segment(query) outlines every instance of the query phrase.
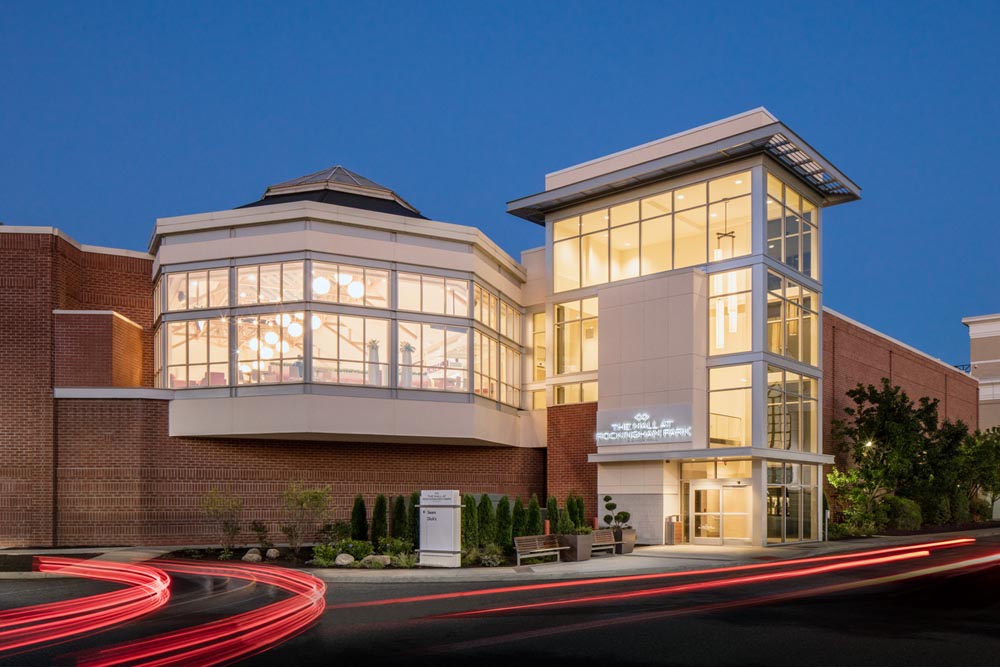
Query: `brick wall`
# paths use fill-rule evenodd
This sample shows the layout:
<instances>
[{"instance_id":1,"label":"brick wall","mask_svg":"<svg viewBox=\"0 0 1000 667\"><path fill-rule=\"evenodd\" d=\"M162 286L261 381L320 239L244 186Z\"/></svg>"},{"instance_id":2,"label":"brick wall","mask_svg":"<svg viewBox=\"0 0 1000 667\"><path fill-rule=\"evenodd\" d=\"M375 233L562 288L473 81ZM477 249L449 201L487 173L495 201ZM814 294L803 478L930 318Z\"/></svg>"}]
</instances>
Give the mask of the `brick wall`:
<instances>
[{"instance_id":1,"label":"brick wall","mask_svg":"<svg viewBox=\"0 0 1000 667\"><path fill-rule=\"evenodd\" d=\"M546 494L557 497L561 505L570 492L585 498L587 516L595 516L597 512L592 504L597 495L597 464L587 463L587 454L596 453L595 439L597 403L583 403L574 405L552 406L547 409L547 481Z\"/></svg>"},{"instance_id":2,"label":"brick wall","mask_svg":"<svg viewBox=\"0 0 1000 667\"><path fill-rule=\"evenodd\" d=\"M844 419L844 409L854 404L845 394L859 383L879 386L883 377L888 378L891 384L900 386L915 404L922 396L939 400L939 415L942 420L962 421L973 431L978 426L978 382L969 375L928 358L828 311L823 312L823 346L824 380L823 433L825 453L835 454L831 432L833 419ZM832 466L826 466L826 473Z\"/></svg>"},{"instance_id":3,"label":"brick wall","mask_svg":"<svg viewBox=\"0 0 1000 667\"><path fill-rule=\"evenodd\" d=\"M244 523L257 519L270 525L274 539L283 539L278 532L280 494L289 482L299 480L312 487L332 486L332 516L347 521L355 494L362 493L370 511L376 494L407 495L422 488L456 488L465 493L501 493L525 498L544 492L544 450L493 447L173 438L167 436L168 402L145 400L59 400L55 401L59 425L58 514L59 543L63 546L101 544L193 544L218 542L218 537L197 511L197 498L217 486L244 498Z\"/></svg>"},{"instance_id":4,"label":"brick wall","mask_svg":"<svg viewBox=\"0 0 1000 667\"><path fill-rule=\"evenodd\" d=\"M18 546L49 543L51 539L54 470L52 382L53 378L52 343L53 309L56 305L55 286L59 280L56 258L57 237L45 234L5 234L0 234L0 339L4 345L0 360L0 512L0 546Z\"/></svg>"},{"instance_id":5,"label":"brick wall","mask_svg":"<svg viewBox=\"0 0 1000 667\"><path fill-rule=\"evenodd\" d=\"M56 313L54 319L55 387L141 387L144 355L143 344L143 330L110 312L73 311Z\"/></svg>"}]
</instances>

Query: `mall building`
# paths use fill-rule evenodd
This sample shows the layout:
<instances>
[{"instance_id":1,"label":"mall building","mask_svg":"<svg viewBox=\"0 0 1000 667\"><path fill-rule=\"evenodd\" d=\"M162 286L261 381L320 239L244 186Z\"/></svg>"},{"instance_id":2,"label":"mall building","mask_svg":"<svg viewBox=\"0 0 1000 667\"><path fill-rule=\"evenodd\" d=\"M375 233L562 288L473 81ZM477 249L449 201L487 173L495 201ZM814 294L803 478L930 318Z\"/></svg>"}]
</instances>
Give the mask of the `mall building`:
<instances>
[{"instance_id":1,"label":"mall building","mask_svg":"<svg viewBox=\"0 0 1000 667\"><path fill-rule=\"evenodd\" d=\"M437 488L515 496L581 494L590 515L601 515L605 494L631 513L640 543L663 544L667 520L681 523L684 542L765 545L821 539L824 466L833 464L829 424L844 411L847 388L888 377L912 396L939 398L943 417L978 425L978 382L959 370L822 306L823 210L860 199L860 188L772 114L761 108L546 175L543 191L509 202L508 213L545 228L545 245L512 259L477 228L430 220L397 193L340 166L270 186L259 201L228 210L156 220L148 253L81 245L54 227L0 227L0 368L6 380L0 390L0 545L197 544L217 539L197 510L197 498L217 486L243 498L245 521L262 520L279 539L280 493L291 480L332 488L334 517L346 519L353 498Z\"/></svg>"}]
</instances>

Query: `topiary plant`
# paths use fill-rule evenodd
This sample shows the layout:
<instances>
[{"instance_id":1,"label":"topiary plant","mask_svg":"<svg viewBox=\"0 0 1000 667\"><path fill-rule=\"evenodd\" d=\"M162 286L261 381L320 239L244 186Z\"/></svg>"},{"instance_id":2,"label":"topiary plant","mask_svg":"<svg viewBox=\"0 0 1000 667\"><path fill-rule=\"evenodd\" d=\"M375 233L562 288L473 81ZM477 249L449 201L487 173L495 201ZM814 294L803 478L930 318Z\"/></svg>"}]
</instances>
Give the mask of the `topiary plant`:
<instances>
[{"instance_id":1,"label":"topiary plant","mask_svg":"<svg viewBox=\"0 0 1000 667\"><path fill-rule=\"evenodd\" d=\"M356 496L353 506L351 517L351 537L356 540L368 540L368 523L366 506L363 498L360 494Z\"/></svg>"},{"instance_id":2,"label":"topiary plant","mask_svg":"<svg viewBox=\"0 0 1000 667\"><path fill-rule=\"evenodd\" d=\"M618 529L627 528L631 516L629 512L625 511L614 512L617 508L617 504L613 502L612 496L606 495L603 499L605 503L605 508L609 513L603 517L606 524L613 529Z\"/></svg>"},{"instance_id":3,"label":"topiary plant","mask_svg":"<svg viewBox=\"0 0 1000 667\"><path fill-rule=\"evenodd\" d=\"M373 509L371 526L370 541L374 544L378 544L380 540L385 539L388 535L388 502L386 496L379 493L376 497Z\"/></svg>"},{"instance_id":4,"label":"topiary plant","mask_svg":"<svg viewBox=\"0 0 1000 667\"><path fill-rule=\"evenodd\" d=\"M484 546L495 542L496 527L496 518L492 501L487 494L482 494L478 506L478 517L479 529L478 538L480 546Z\"/></svg>"},{"instance_id":5,"label":"topiary plant","mask_svg":"<svg viewBox=\"0 0 1000 667\"><path fill-rule=\"evenodd\" d=\"M514 501L512 509L512 537L518 537L527 535L526 529L527 525L527 517L522 500L518 497Z\"/></svg>"},{"instance_id":6,"label":"topiary plant","mask_svg":"<svg viewBox=\"0 0 1000 667\"><path fill-rule=\"evenodd\" d=\"M537 495L533 494L529 502L526 516L525 535L538 535L542 534L543 528L540 505L538 500Z\"/></svg>"}]
</instances>

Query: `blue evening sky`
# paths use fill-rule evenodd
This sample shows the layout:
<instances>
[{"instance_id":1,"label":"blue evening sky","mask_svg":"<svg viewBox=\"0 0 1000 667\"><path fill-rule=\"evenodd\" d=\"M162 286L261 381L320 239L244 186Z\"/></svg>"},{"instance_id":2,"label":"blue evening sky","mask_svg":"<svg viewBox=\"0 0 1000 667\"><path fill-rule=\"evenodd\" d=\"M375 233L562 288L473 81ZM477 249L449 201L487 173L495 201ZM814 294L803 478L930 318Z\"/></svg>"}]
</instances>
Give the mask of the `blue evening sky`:
<instances>
[{"instance_id":1,"label":"blue evening sky","mask_svg":"<svg viewBox=\"0 0 1000 667\"><path fill-rule=\"evenodd\" d=\"M506 201L542 190L544 173L764 105L863 187L863 201L831 209L825 215L825 304L953 364L968 361L968 338L961 317L1000 311L997 265L1000 255L994 176L1000 114L1000 3L885 2L839 3L433 2L254 2L0 2L0 219L10 225L55 225L83 243L145 250L156 218L230 208L258 199L267 185L339 163L394 189L432 219L478 226L513 255L544 240L539 227L505 214Z\"/></svg>"}]
</instances>

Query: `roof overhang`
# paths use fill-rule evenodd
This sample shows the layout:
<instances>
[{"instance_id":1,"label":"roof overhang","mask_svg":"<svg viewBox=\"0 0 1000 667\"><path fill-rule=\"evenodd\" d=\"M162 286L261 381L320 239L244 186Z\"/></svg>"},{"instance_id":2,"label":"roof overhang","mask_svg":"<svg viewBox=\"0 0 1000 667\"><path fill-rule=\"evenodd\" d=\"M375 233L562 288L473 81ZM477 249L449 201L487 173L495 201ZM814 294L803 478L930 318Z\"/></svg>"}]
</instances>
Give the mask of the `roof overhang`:
<instances>
[{"instance_id":1,"label":"roof overhang","mask_svg":"<svg viewBox=\"0 0 1000 667\"><path fill-rule=\"evenodd\" d=\"M861 188L851 180L784 124L775 120L762 126L747 130L647 161L617 169L509 202L507 212L544 226L546 214L583 202L650 183L713 167L754 155L768 155L784 166L817 196L821 205L830 206L860 199Z\"/></svg>"}]
</instances>

